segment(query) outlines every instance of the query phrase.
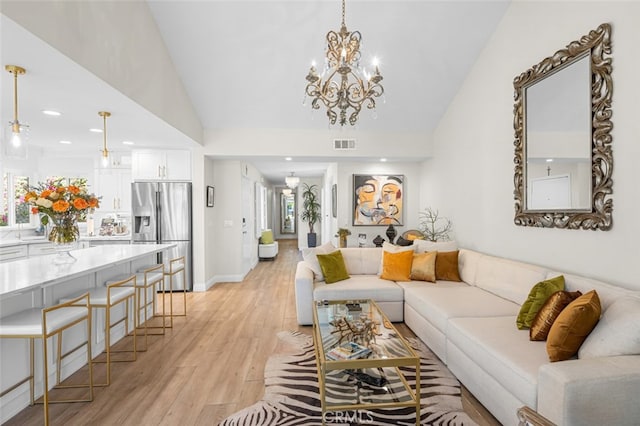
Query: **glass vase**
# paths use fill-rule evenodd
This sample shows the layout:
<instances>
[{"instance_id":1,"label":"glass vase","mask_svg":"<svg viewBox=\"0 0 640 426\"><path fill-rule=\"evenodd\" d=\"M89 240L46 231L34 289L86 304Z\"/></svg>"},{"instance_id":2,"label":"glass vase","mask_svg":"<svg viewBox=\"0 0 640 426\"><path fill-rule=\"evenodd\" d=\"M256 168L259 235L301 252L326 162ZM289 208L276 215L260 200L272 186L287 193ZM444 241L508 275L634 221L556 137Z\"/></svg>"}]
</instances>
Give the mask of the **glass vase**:
<instances>
[{"instance_id":1,"label":"glass vase","mask_svg":"<svg viewBox=\"0 0 640 426\"><path fill-rule=\"evenodd\" d=\"M76 248L77 244L76 243L79 237L79 229L75 217L67 217L53 219L54 224L49 234L48 240L53 243L57 254L53 261L54 264L66 264L75 262L77 259L70 254L70 251Z\"/></svg>"}]
</instances>

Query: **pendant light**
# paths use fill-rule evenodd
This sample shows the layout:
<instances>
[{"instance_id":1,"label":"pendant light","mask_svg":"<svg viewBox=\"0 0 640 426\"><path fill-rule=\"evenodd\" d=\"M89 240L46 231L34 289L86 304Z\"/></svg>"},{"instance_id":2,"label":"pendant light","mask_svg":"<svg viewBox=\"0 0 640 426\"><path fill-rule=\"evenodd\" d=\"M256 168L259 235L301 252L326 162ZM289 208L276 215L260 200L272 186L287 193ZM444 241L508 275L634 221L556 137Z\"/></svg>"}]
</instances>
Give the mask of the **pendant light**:
<instances>
[{"instance_id":1,"label":"pendant light","mask_svg":"<svg viewBox=\"0 0 640 426\"><path fill-rule=\"evenodd\" d=\"M108 117L110 117L111 113L105 111L101 111L97 114L103 118L103 147L101 157L102 155L102 166L106 168L109 164L109 152L107 148L107 126L106 122Z\"/></svg>"},{"instance_id":2,"label":"pendant light","mask_svg":"<svg viewBox=\"0 0 640 426\"><path fill-rule=\"evenodd\" d=\"M26 144L28 125L19 122L18 117L18 76L26 73L25 69L16 65L5 65L5 70L14 75L14 120L9 122L11 128L10 137L11 143L14 148L19 148L24 142Z\"/></svg>"}]
</instances>

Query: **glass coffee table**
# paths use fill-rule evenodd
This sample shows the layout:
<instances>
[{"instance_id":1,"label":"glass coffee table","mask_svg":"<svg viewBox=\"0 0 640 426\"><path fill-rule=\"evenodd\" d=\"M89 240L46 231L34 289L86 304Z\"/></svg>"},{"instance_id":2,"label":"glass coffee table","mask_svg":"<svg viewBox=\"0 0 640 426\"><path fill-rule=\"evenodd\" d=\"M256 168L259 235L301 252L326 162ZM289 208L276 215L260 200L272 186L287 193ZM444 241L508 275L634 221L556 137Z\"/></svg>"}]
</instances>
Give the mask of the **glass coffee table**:
<instances>
[{"instance_id":1,"label":"glass coffee table","mask_svg":"<svg viewBox=\"0 0 640 426\"><path fill-rule=\"evenodd\" d=\"M354 300L350 301L314 301L313 318L313 332L315 355L316 355L323 424L336 422L338 415L343 419L353 418L365 415L360 410L409 407L415 407L416 417L416 425L420 425L420 359L383 313L375 302L368 300ZM415 374L415 387L409 384L406 376Z\"/></svg>"}]
</instances>

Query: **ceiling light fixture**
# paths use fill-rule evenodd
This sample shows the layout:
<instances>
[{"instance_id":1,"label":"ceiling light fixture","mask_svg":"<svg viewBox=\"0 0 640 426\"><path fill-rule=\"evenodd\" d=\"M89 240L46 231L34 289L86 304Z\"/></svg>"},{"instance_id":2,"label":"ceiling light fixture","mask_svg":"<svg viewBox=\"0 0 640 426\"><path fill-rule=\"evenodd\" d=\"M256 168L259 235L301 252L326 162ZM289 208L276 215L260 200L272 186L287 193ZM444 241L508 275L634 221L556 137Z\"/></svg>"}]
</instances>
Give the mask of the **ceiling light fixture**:
<instances>
[{"instance_id":1,"label":"ceiling light fixture","mask_svg":"<svg viewBox=\"0 0 640 426\"><path fill-rule=\"evenodd\" d=\"M61 113L57 111L51 110L42 110L41 112L46 115L51 116L61 116Z\"/></svg>"},{"instance_id":2,"label":"ceiling light fixture","mask_svg":"<svg viewBox=\"0 0 640 426\"><path fill-rule=\"evenodd\" d=\"M292 161L292 157L285 157L285 161Z\"/></svg>"},{"instance_id":3,"label":"ceiling light fixture","mask_svg":"<svg viewBox=\"0 0 640 426\"><path fill-rule=\"evenodd\" d=\"M348 123L355 126L359 113L363 105L375 111L376 102L375 98L382 96L385 91L380 83L383 79L376 60L373 61L374 72L371 76L366 69L360 67L361 55L360 51L361 35L359 31L349 32L346 27L345 20L345 0L342 0L342 25L338 33L332 30L328 32L326 37L327 45L325 67L321 75L317 74L315 63L313 63L306 78L308 82L305 91L306 95L312 98L311 107L319 110L321 102L325 105L330 124L335 125L338 115L335 109L338 109L340 115L339 124L343 126Z\"/></svg>"},{"instance_id":4,"label":"ceiling light fixture","mask_svg":"<svg viewBox=\"0 0 640 426\"><path fill-rule=\"evenodd\" d=\"M134 145L134 142L130 141L125 141L127 140L123 141L122 140L122 144L127 145Z\"/></svg>"},{"instance_id":5,"label":"ceiling light fixture","mask_svg":"<svg viewBox=\"0 0 640 426\"><path fill-rule=\"evenodd\" d=\"M14 147L19 147L22 145L23 141L26 142L27 136L28 124L20 123L18 119L18 76L26 73L25 69L19 66L13 65L5 65L5 70L14 75L14 120L9 122L11 129L11 142Z\"/></svg>"},{"instance_id":6,"label":"ceiling light fixture","mask_svg":"<svg viewBox=\"0 0 640 426\"><path fill-rule=\"evenodd\" d=\"M282 193L286 196L290 196L292 193L292 189L290 188L286 188L282 190Z\"/></svg>"},{"instance_id":7,"label":"ceiling light fixture","mask_svg":"<svg viewBox=\"0 0 640 426\"><path fill-rule=\"evenodd\" d=\"M66 145L72 144L72 142L67 140L60 140L59 143L62 144L68 144Z\"/></svg>"},{"instance_id":8,"label":"ceiling light fixture","mask_svg":"<svg viewBox=\"0 0 640 426\"><path fill-rule=\"evenodd\" d=\"M91 132L98 133L102 133L103 131L102 129L92 128L90 128L89 131Z\"/></svg>"},{"instance_id":9,"label":"ceiling light fixture","mask_svg":"<svg viewBox=\"0 0 640 426\"><path fill-rule=\"evenodd\" d=\"M105 111L101 111L97 114L103 118L103 140L102 159L102 163L103 167L108 166L109 162L109 152L107 148L107 126L106 122L108 117L110 117L111 113Z\"/></svg>"},{"instance_id":10,"label":"ceiling light fixture","mask_svg":"<svg viewBox=\"0 0 640 426\"><path fill-rule=\"evenodd\" d=\"M300 179L300 178L296 176L295 177L293 171L290 176L286 176L285 179L286 186L292 189L294 189L298 186Z\"/></svg>"}]
</instances>

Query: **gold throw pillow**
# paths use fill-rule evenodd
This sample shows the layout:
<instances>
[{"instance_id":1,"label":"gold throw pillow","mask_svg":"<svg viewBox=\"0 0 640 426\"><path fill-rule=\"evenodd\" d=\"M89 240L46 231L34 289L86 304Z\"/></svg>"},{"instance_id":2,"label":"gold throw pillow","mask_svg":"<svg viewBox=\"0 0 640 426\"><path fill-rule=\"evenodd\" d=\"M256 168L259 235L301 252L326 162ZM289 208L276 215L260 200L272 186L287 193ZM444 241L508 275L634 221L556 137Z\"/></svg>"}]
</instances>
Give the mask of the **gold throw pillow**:
<instances>
[{"instance_id":1,"label":"gold throw pillow","mask_svg":"<svg viewBox=\"0 0 640 426\"><path fill-rule=\"evenodd\" d=\"M431 252L419 253L414 253L410 276L411 280L427 281L432 282L436 282L435 265L437 253L435 250Z\"/></svg>"},{"instance_id":2,"label":"gold throw pillow","mask_svg":"<svg viewBox=\"0 0 640 426\"><path fill-rule=\"evenodd\" d=\"M563 309L551 327L547 339L546 349L551 362L566 360L574 356L578 351L583 342L596 325L600 317L601 311L601 306L599 298L595 290L593 290L574 300Z\"/></svg>"}]
</instances>

